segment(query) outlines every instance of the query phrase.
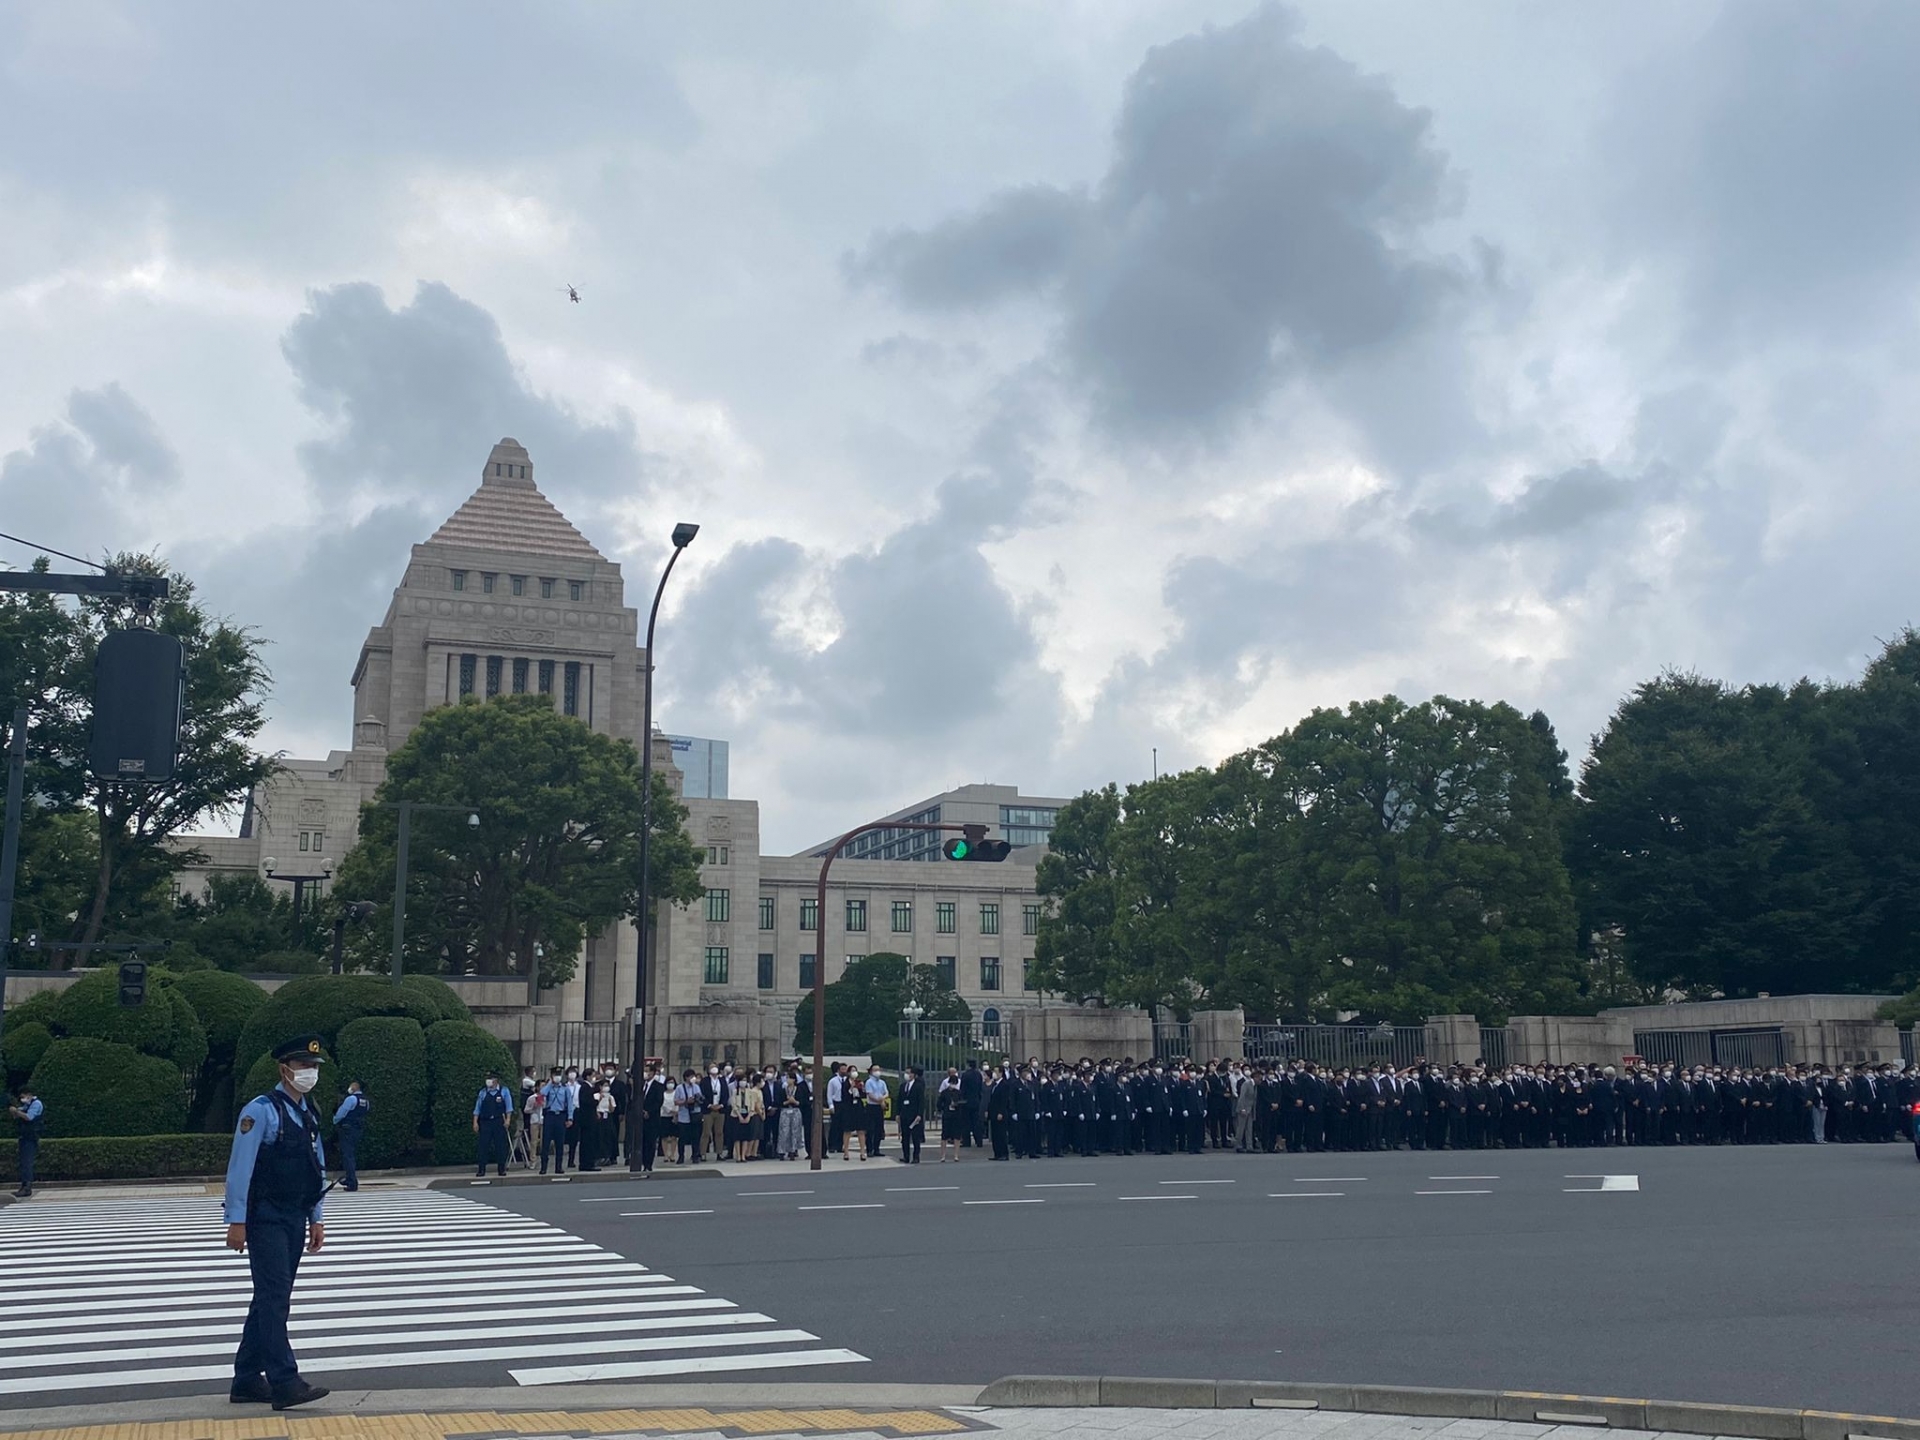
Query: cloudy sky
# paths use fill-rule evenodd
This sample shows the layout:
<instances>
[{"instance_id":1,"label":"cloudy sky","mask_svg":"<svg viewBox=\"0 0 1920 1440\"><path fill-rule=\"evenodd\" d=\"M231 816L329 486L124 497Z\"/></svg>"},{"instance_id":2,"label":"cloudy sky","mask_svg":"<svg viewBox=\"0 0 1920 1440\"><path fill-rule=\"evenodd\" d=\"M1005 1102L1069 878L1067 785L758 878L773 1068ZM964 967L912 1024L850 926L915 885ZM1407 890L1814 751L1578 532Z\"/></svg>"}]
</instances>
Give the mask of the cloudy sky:
<instances>
[{"instance_id":1,"label":"cloudy sky","mask_svg":"<svg viewBox=\"0 0 1920 1440\"><path fill-rule=\"evenodd\" d=\"M1478 695L1549 710L1576 755L1632 683L1671 665L1741 680L1843 676L1919 615L1920 136L1920 7L1902 0L1544 6L1097 0L623 6L457 0L294 7L70 0L0 10L0 526L76 552L157 546L197 577L211 603L272 640L274 748L309 755L346 743L351 664L415 542L461 501L500 435L529 445L544 489L645 590L679 519L702 523L661 623L661 714L668 728L732 740L734 795L760 799L768 849L788 848L969 779L1058 794L1216 758L1287 728L1310 707L1381 693Z\"/></svg>"}]
</instances>

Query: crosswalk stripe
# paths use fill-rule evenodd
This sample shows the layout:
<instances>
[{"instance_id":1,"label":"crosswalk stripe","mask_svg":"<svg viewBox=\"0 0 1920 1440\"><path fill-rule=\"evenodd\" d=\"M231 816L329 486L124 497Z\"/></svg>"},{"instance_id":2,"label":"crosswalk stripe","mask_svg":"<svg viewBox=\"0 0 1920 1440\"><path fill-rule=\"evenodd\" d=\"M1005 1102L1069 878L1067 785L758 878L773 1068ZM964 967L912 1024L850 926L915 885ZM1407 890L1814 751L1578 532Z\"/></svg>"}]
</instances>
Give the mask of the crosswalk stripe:
<instances>
[{"instance_id":1,"label":"crosswalk stripe","mask_svg":"<svg viewBox=\"0 0 1920 1440\"><path fill-rule=\"evenodd\" d=\"M866 1363L869 1358L844 1348L779 1355L749 1355L734 1357L686 1357L675 1360L519 1369L510 1372L518 1383L530 1386L644 1378L670 1374L857 1363Z\"/></svg>"},{"instance_id":2,"label":"crosswalk stripe","mask_svg":"<svg viewBox=\"0 0 1920 1440\"><path fill-rule=\"evenodd\" d=\"M328 1197L326 1249L303 1259L289 1325L305 1372L333 1375L383 1369L490 1368L497 1384L524 1369L533 1385L545 1374L616 1364L640 1376L867 1363L866 1356L822 1345L818 1336L682 1282L561 1228L458 1196L414 1193ZM0 1396L108 1389L225 1388L252 1289L246 1258L225 1248L221 1206L209 1195L106 1205L79 1200L0 1212L0 1287L19 1329L0 1333Z\"/></svg>"}]
</instances>

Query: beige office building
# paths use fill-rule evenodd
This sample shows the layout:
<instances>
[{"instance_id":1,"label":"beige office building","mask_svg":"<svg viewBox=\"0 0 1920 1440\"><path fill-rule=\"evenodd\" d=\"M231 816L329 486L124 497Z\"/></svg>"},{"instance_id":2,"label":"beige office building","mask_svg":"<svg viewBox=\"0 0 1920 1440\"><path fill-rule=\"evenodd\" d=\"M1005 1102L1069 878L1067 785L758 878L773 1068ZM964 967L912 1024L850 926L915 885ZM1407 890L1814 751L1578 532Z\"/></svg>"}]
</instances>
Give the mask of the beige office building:
<instances>
[{"instance_id":1,"label":"beige office building","mask_svg":"<svg viewBox=\"0 0 1920 1440\"><path fill-rule=\"evenodd\" d=\"M356 840L359 809L381 783L387 758L433 706L509 693L549 693L560 710L604 733L640 743L645 659L619 566L598 552L536 487L532 457L507 438L488 455L477 490L410 557L383 619L368 632L352 675L352 746L319 760L295 759L250 798L238 837L187 837L208 861L180 878L189 887L220 871L324 877ZM982 1019L1039 998L1024 985L1038 918L1034 868L1060 800L1025 798L1009 786L970 785L877 819L983 823L1022 846L1003 864L936 863L940 837L893 829L857 842L833 866L824 929L812 911L823 843L794 858L762 855L757 802L686 797L692 838L705 852L705 899L662 915L653 948L648 1051L685 1064L726 1053L765 1059L791 1042L792 1012L822 954L831 981L851 957L891 950L943 969ZM635 995L637 931L623 922L588 941L571 981L530 1008L506 986L476 1010L531 1063L546 1063L565 1027L586 1050L625 1053ZM672 743L656 724L653 763L681 794Z\"/></svg>"}]
</instances>

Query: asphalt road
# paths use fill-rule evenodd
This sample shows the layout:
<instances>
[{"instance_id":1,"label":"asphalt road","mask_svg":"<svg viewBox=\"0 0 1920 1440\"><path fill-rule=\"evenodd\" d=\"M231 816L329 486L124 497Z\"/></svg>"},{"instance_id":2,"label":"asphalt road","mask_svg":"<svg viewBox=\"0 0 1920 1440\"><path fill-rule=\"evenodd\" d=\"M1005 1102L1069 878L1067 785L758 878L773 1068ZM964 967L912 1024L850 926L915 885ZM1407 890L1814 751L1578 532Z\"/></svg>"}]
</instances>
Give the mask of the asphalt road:
<instances>
[{"instance_id":1,"label":"asphalt road","mask_svg":"<svg viewBox=\"0 0 1920 1440\"><path fill-rule=\"evenodd\" d=\"M1011 1373L1164 1375L1535 1389L1910 1414L1920 1411L1920 1169L1910 1145L1639 1149L1074 1159L922 1165L830 1160L822 1173L772 1161L749 1179L463 1191L554 1224L870 1357L860 1381L982 1382Z\"/></svg>"},{"instance_id":2,"label":"asphalt road","mask_svg":"<svg viewBox=\"0 0 1920 1440\"><path fill-rule=\"evenodd\" d=\"M386 1388L548 1382L557 1398L586 1380L660 1377L980 1383L1014 1373L1119 1374L1530 1389L1910 1414L1920 1411L1913 1336L1920 1321L1920 1169L1910 1145L1069 1159L992 1163L975 1151L961 1164L830 1161L823 1172L772 1161L731 1177L524 1184L344 1197L324 1265L301 1271L294 1341L321 1384ZM221 1391L244 1304L244 1265L220 1249L215 1201L141 1202L20 1206L0 1217L0 1286L12 1324L0 1350L0 1407Z\"/></svg>"}]
</instances>

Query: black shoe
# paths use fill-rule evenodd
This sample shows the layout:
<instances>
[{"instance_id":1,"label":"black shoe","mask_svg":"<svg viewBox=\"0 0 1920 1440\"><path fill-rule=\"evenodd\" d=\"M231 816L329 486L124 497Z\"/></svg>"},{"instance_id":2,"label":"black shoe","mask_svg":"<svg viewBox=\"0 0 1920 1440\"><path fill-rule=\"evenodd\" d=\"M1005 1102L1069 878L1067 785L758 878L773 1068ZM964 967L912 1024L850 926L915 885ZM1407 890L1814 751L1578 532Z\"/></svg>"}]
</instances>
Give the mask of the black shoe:
<instances>
[{"instance_id":1,"label":"black shoe","mask_svg":"<svg viewBox=\"0 0 1920 1440\"><path fill-rule=\"evenodd\" d=\"M324 1398L331 1392L325 1387L314 1386L302 1379L284 1387L275 1387L271 1399L272 1410L280 1411Z\"/></svg>"},{"instance_id":2,"label":"black shoe","mask_svg":"<svg viewBox=\"0 0 1920 1440\"><path fill-rule=\"evenodd\" d=\"M271 1388L263 1376L256 1376L244 1381L236 1379L230 1391L230 1402L235 1404L246 1403L271 1403L273 1396Z\"/></svg>"}]
</instances>

